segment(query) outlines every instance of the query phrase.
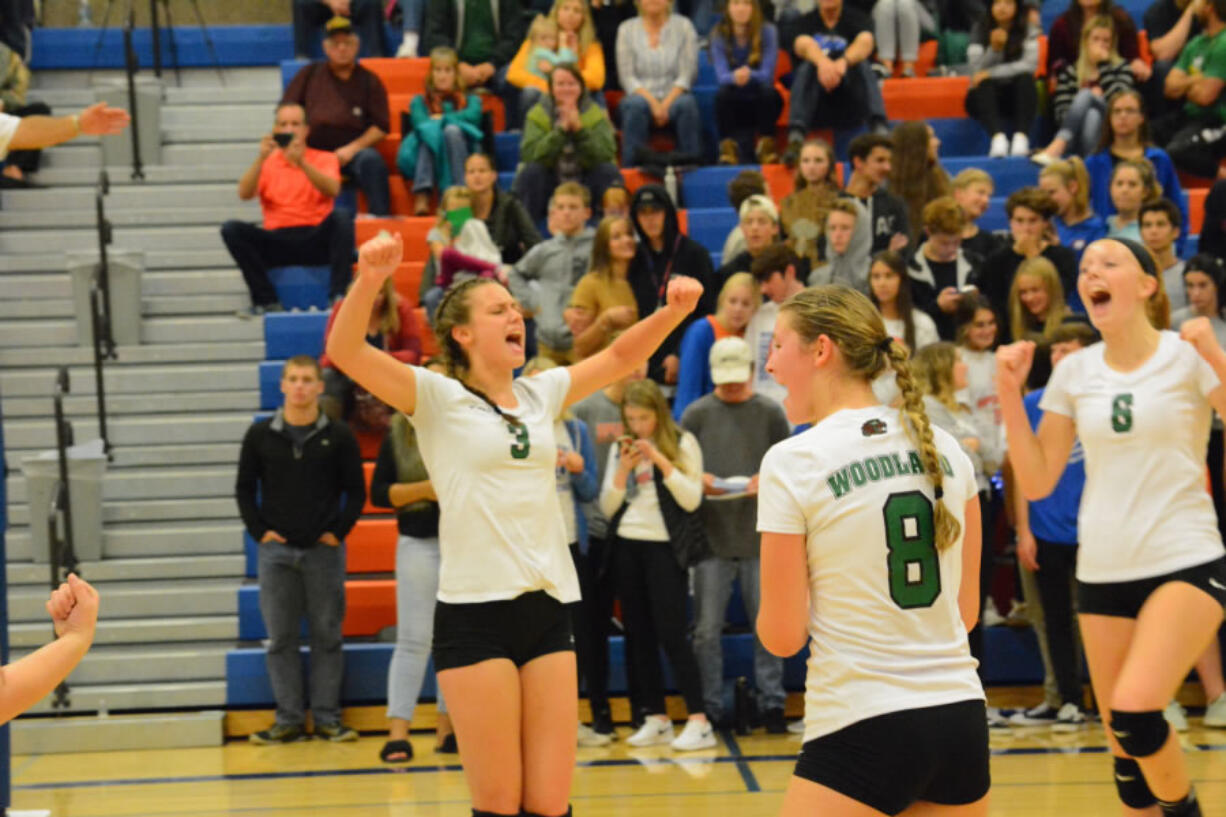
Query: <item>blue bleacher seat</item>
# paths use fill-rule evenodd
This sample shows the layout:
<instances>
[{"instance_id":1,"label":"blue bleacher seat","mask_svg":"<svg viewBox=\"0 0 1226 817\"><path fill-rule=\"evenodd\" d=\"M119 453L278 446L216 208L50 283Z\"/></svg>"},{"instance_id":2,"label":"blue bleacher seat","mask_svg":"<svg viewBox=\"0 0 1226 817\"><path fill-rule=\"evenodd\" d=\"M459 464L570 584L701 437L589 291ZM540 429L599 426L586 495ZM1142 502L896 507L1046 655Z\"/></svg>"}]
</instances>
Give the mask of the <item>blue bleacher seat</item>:
<instances>
[{"instance_id":1,"label":"blue bleacher seat","mask_svg":"<svg viewBox=\"0 0 1226 817\"><path fill-rule=\"evenodd\" d=\"M495 166L500 171L514 171L519 163L521 135L520 133L504 133L495 133L494 137L495 155Z\"/></svg>"},{"instance_id":2,"label":"blue bleacher seat","mask_svg":"<svg viewBox=\"0 0 1226 817\"><path fill-rule=\"evenodd\" d=\"M266 360L259 364L258 380L260 392L260 408L266 410L274 410L281 405L282 397L280 390L280 382L284 360Z\"/></svg>"},{"instance_id":3,"label":"blue bleacher seat","mask_svg":"<svg viewBox=\"0 0 1226 817\"><path fill-rule=\"evenodd\" d=\"M730 207L688 209L688 235L706 248L709 252L716 253L721 251L728 234L738 223L737 213Z\"/></svg>"},{"instance_id":4,"label":"blue bleacher seat","mask_svg":"<svg viewBox=\"0 0 1226 817\"><path fill-rule=\"evenodd\" d=\"M331 266L289 266L268 269L268 274L271 282L276 290L279 302L288 309L326 309L329 305L329 293L331 277Z\"/></svg>"},{"instance_id":5,"label":"blue bleacher seat","mask_svg":"<svg viewBox=\"0 0 1226 817\"><path fill-rule=\"evenodd\" d=\"M991 175L995 183L994 196L1005 196L1022 187L1037 185L1039 168L1026 157L1015 157L992 159L982 156L966 156L962 157L942 157L941 164L952 178L968 166L982 169Z\"/></svg>"},{"instance_id":6,"label":"blue bleacher seat","mask_svg":"<svg viewBox=\"0 0 1226 817\"><path fill-rule=\"evenodd\" d=\"M317 358L322 354L324 341L324 331L328 316L328 312L314 312L300 313L288 312L268 314L264 316L265 341L266 349L265 358L269 360L285 359L301 354L306 354Z\"/></svg>"},{"instance_id":7,"label":"blue bleacher seat","mask_svg":"<svg viewBox=\"0 0 1226 817\"><path fill-rule=\"evenodd\" d=\"M309 63L309 60L303 59L290 59L281 61L280 66L283 92L288 87L290 83L300 70Z\"/></svg>"},{"instance_id":8,"label":"blue bleacher seat","mask_svg":"<svg viewBox=\"0 0 1226 817\"><path fill-rule=\"evenodd\" d=\"M498 188L505 191L510 191L514 180L515 174L514 170L499 172L498 175Z\"/></svg>"}]
</instances>

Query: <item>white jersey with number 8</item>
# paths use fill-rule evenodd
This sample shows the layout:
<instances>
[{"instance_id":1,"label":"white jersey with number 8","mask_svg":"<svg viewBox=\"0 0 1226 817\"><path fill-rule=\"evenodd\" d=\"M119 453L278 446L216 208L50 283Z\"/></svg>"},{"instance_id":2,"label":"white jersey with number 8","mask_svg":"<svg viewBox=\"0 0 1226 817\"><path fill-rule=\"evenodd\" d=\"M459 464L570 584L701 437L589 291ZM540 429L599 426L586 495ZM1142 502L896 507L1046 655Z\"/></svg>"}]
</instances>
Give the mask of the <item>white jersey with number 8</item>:
<instances>
[{"instance_id":1,"label":"white jersey with number 8","mask_svg":"<svg viewBox=\"0 0 1226 817\"><path fill-rule=\"evenodd\" d=\"M759 532L805 535L810 597L804 740L808 741L866 719L893 712L984 699L958 606L963 544L962 537L939 554L934 545L933 487L895 409L878 406L837 412L803 433L777 444L767 454L761 466L758 525ZM944 467L944 504L962 524L967 502L978 495L973 467L953 437L934 427L933 436Z\"/></svg>"}]
</instances>

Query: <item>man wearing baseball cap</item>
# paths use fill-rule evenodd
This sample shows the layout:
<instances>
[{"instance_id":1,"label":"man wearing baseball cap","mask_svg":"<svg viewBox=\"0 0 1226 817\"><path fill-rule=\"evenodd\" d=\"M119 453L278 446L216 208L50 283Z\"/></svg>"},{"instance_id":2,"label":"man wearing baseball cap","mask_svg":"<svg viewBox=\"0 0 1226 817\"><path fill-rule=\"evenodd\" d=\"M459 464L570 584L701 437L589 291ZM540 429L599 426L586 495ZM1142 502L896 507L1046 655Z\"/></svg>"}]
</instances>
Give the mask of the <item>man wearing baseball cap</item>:
<instances>
[{"instance_id":1,"label":"man wearing baseball cap","mask_svg":"<svg viewBox=\"0 0 1226 817\"><path fill-rule=\"evenodd\" d=\"M701 675L706 711L713 724L728 726L730 713L725 711L723 701L723 662L721 637L733 581L739 577L746 616L751 623L756 620L759 603L759 538L756 532L758 468L765 453L776 443L788 437L791 428L779 403L753 392L754 355L749 345L740 337L726 337L713 344L708 358L715 390L689 405L681 418L681 426L695 436L702 451L704 498L700 511L714 556L694 566L696 612L694 648ZM786 732L781 659L771 655L755 637L754 675L758 707L768 733Z\"/></svg>"}]
</instances>

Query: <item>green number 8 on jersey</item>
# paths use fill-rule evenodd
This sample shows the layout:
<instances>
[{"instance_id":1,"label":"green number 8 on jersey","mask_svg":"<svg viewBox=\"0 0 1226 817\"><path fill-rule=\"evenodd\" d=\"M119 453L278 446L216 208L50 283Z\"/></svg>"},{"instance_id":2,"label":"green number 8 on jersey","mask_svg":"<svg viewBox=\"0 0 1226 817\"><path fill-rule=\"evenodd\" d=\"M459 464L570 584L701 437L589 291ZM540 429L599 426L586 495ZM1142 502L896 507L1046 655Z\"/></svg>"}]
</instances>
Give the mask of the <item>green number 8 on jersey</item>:
<instances>
[{"instance_id":1,"label":"green number 8 on jersey","mask_svg":"<svg viewBox=\"0 0 1226 817\"><path fill-rule=\"evenodd\" d=\"M1126 433L1132 431L1133 421L1132 409L1134 396L1130 393L1117 394L1113 399L1111 421L1113 430L1118 433Z\"/></svg>"},{"instance_id":2,"label":"green number 8 on jersey","mask_svg":"<svg viewBox=\"0 0 1226 817\"><path fill-rule=\"evenodd\" d=\"M924 494L918 491L890 494L883 508L886 536L888 574L891 598L902 609L926 608L932 605L941 592L940 564L935 545L935 530L932 504Z\"/></svg>"}]
</instances>

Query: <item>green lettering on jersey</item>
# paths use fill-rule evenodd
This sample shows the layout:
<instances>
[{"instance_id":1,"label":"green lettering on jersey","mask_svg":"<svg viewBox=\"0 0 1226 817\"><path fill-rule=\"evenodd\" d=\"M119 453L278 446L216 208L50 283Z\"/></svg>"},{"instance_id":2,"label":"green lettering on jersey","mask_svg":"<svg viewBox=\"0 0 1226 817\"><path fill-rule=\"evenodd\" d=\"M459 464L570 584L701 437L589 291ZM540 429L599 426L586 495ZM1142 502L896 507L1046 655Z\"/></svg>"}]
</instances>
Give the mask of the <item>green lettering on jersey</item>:
<instances>
[{"instance_id":1,"label":"green lettering on jersey","mask_svg":"<svg viewBox=\"0 0 1226 817\"><path fill-rule=\"evenodd\" d=\"M852 462L848 468L852 479L857 487L865 484L867 480L863 466L858 462Z\"/></svg>"},{"instance_id":2,"label":"green lettering on jersey","mask_svg":"<svg viewBox=\"0 0 1226 817\"><path fill-rule=\"evenodd\" d=\"M891 457L886 455L882 455L876 458L881 470L882 477L887 479L895 476L896 471L894 463ZM898 456L894 455L895 459Z\"/></svg>"},{"instance_id":3,"label":"green lettering on jersey","mask_svg":"<svg viewBox=\"0 0 1226 817\"><path fill-rule=\"evenodd\" d=\"M895 470L899 476L909 475L911 471L908 465L904 462L899 453L893 453L891 458L895 466Z\"/></svg>"},{"instance_id":4,"label":"green lettering on jersey","mask_svg":"<svg viewBox=\"0 0 1226 817\"><path fill-rule=\"evenodd\" d=\"M950 463L946 457L942 455L940 458L942 469L946 475L952 478L954 475L954 471Z\"/></svg>"},{"instance_id":5,"label":"green lettering on jersey","mask_svg":"<svg viewBox=\"0 0 1226 817\"><path fill-rule=\"evenodd\" d=\"M847 469L843 468L838 471L833 473L828 479L828 485L833 494L836 499L840 498L848 493L851 489L848 476Z\"/></svg>"},{"instance_id":6,"label":"green lettering on jersey","mask_svg":"<svg viewBox=\"0 0 1226 817\"><path fill-rule=\"evenodd\" d=\"M910 468L909 473L916 474L921 474L925 473L925 468L918 453L914 451L907 451Z\"/></svg>"},{"instance_id":7,"label":"green lettering on jersey","mask_svg":"<svg viewBox=\"0 0 1226 817\"><path fill-rule=\"evenodd\" d=\"M869 479L875 482L881 480L881 471L876 459L870 458L864 461L863 465Z\"/></svg>"}]
</instances>

